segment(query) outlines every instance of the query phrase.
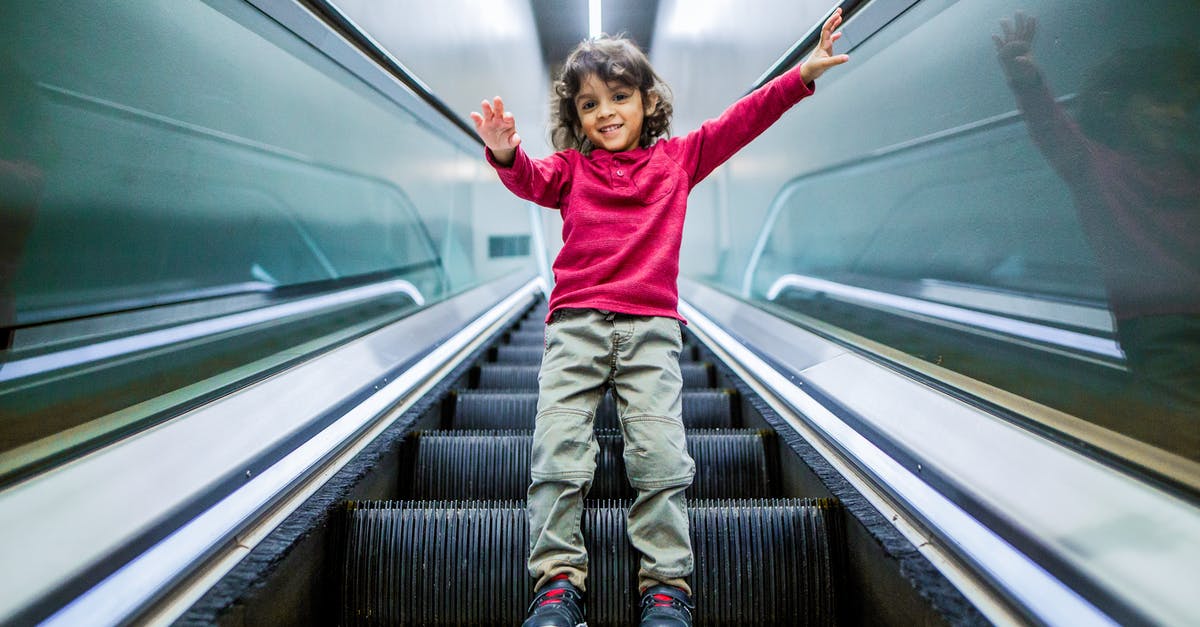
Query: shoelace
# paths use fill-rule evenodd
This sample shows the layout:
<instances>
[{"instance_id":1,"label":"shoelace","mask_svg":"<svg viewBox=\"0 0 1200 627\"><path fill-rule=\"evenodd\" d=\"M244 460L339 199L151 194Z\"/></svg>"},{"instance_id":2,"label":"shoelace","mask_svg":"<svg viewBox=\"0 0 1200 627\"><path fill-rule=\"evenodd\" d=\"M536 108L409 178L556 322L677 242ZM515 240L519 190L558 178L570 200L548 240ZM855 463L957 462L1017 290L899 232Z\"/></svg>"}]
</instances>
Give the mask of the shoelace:
<instances>
[{"instance_id":1,"label":"shoelace","mask_svg":"<svg viewBox=\"0 0 1200 627\"><path fill-rule=\"evenodd\" d=\"M563 598L571 598L577 605L581 600L581 596L573 590L565 588L557 588L545 592L536 596L529 606L529 612L536 608L540 608L547 605L563 603ZM565 579L565 577L558 577L560 578Z\"/></svg>"},{"instance_id":2,"label":"shoelace","mask_svg":"<svg viewBox=\"0 0 1200 627\"><path fill-rule=\"evenodd\" d=\"M539 603L539 607L551 604L556 604L564 602L559 597L568 590L564 589L554 589L543 594L543 600Z\"/></svg>"}]
</instances>

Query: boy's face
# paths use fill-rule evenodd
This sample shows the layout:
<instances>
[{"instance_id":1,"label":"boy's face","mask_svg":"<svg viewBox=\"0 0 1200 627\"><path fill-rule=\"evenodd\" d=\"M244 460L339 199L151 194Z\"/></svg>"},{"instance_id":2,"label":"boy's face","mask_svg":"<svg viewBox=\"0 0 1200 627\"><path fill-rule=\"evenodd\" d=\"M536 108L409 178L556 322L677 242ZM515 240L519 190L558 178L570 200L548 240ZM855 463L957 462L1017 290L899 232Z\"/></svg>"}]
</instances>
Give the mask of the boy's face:
<instances>
[{"instance_id":1,"label":"boy's face","mask_svg":"<svg viewBox=\"0 0 1200 627\"><path fill-rule=\"evenodd\" d=\"M594 74L589 74L582 83L580 90L575 99L575 107L584 133L594 146L612 152L628 151L638 147L645 115L653 110L654 102L650 103L649 112L644 106L640 90L617 82L606 83Z\"/></svg>"}]
</instances>

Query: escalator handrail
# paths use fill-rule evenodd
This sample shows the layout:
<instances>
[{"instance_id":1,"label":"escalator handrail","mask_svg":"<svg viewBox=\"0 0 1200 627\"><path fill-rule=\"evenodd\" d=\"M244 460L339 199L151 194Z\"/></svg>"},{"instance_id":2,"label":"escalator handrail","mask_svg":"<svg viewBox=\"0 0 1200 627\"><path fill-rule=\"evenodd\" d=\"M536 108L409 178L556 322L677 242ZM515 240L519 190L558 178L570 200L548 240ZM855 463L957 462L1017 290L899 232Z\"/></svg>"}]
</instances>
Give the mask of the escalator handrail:
<instances>
[{"instance_id":1,"label":"escalator handrail","mask_svg":"<svg viewBox=\"0 0 1200 627\"><path fill-rule=\"evenodd\" d=\"M792 67L801 62L806 54L819 42L822 27L824 23L839 7L842 11L844 20L849 18L866 0L843 0L823 15L820 19L756 80L752 86L747 90L747 94L761 87ZM911 5L915 0L906 2Z\"/></svg>"},{"instance_id":2,"label":"escalator handrail","mask_svg":"<svg viewBox=\"0 0 1200 627\"><path fill-rule=\"evenodd\" d=\"M306 0L306 4L319 15L327 20L343 37L356 45L372 59L429 105L481 146L483 141L469 124L433 92L413 71L408 68L332 2L325 0Z\"/></svg>"}]
</instances>

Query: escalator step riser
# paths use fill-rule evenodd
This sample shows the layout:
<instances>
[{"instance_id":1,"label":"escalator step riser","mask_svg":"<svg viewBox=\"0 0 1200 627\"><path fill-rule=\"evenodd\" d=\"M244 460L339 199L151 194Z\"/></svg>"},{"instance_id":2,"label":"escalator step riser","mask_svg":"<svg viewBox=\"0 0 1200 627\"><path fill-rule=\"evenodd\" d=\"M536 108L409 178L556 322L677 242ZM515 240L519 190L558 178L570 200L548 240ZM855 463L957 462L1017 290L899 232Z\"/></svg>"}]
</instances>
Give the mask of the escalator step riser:
<instances>
[{"instance_id":1,"label":"escalator step riser","mask_svg":"<svg viewBox=\"0 0 1200 627\"><path fill-rule=\"evenodd\" d=\"M524 508L438 509L383 509L358 507L349 513L343 583L343 625L520 625L533 588L523 559L514 554L528 545L528 523Z\"/></svg>"},{"instance_id":2,"label":"escalator step riser","mask_svg":"<svg viewBox=\"0 0 1200 627\"><path fill-rule=\"evenodd\" d=\"M419 433L411 442L415 449L411 482L401 482L410 486L412 499L499 499L524 500L529 484L532 435L525 433L501 432L452 432ZM753 498L770 496L770 481L766 454L765 433L756 431L694 432L687 435L687 448L696 465L695 478L687 492L688 498ZM588 499L633 498L636 494L626 479L622 437L617 433L608 432L595 435L599 446L597 465Z\"/></svg>"},{"instance_id":3,"label":"escalator step riser","mask_svg":"<svg viewBox=\"0 0 1200 627\"><path fill-rule=\"evenodd\" d=\"M494 363L499 363L515 365L540 365L545 352L542 344L532 345L509 345L497 345ZM680 356L680 362L695 362L695 354L691 351L683 351Z\"/></svg>"},{"instance_id":4,"label":"escalator step riser","mask_svg":"<svg viewBox=\"0 0 1200 627\"><path fill-rule=\"evenodd\" d=\"M469 435L420 434L412 440L415 448L410 498L417 500L446 499L453 500L494 499L524 501L530 481L532 435L497 432L476 432Z\"/></svg>"},{"instance_id":5,"label":"escalator step riser","mask_svg":"<svg viewBox=\"0 0 1200 627\"><path fill-rule=\"evenodd\" d=\"M533 430L536 413L537 393L529 392L461 392L457 397L453 427L460 429L492 429ZM733 395L726 391L690 390L683 393L682 406L685 428L696 429L733 428ZM595 425L597 429L617 429L615 402L611 395L606 394L601 400L596 413Z\"/></svg>"},{"instance_id":6,"label":"escalator step riser","mask_svg":"<svg viewBox=\"0 0 1200 627\"><path fill-rule=\"evenodd\" d=\"M348 511L343 583L343 625L519 625L531 592L531 579L525 572L528 548L526 511L507 503L492 507L472 505L456 509L425 509L393 503L358 504ZM823 500L779 500L775 501L693 502L688 511L696 570L691 580L697 599L696 625L836 625L838 564L833 554L839 540L836 503ZM627 542L625 508L609 505L585 510L581 524L589 554L589 626L632 625L637 619L636 577L638 554Z\"/></svg>"},{"instance_id":7,"label":"escalator step riser","mask_svg":"<svg viewBox=\"0 0 1200 627\"><path fill-rule=\"evenodd\" d=\"M539 366L528 366L522 365L514 366L503 364L484 364L479 367L479 388L494 390L537 390ZM707 363L681 363L681 371L684 389L712 388L712 378L711 369Z\"/></svg>"}]
</instances>

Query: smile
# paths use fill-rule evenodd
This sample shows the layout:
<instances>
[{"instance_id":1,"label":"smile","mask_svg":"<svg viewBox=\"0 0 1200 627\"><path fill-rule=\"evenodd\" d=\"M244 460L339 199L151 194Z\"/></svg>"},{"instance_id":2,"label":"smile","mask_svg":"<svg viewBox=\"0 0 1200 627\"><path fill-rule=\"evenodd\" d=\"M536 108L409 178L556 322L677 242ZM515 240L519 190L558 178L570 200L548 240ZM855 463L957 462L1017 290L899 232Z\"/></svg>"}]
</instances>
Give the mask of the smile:
<instances>
[{"instance_id":1,"label":"smile","mask_svg":"<svg viewBox=\"0 0 1200 627\"><path fill-rule=\"evenodd\" d=\"M606 134L620 129L622 125L618 124L616 125L611 125L603 127L598 128L598 131L603 134Z\"/></svg>"}]
</instances>

